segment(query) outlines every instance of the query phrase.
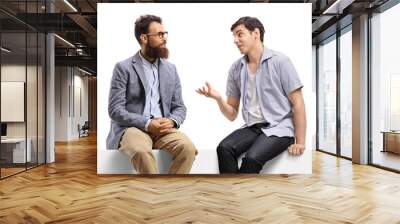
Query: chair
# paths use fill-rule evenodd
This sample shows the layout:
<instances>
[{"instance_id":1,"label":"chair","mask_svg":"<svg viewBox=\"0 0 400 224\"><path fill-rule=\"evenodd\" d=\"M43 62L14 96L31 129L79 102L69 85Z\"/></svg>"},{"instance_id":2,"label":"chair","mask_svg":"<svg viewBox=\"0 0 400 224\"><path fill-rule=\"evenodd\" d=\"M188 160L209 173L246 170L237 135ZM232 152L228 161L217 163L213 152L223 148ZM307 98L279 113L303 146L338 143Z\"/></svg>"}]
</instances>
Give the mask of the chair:
<instances>
[{"instance_id":1,"label":"chair","mask_svg":"<svg viewBox=\"0 0 400 224\"><path fill-rule=\"evenodd\" d=\"M79 138L82 137L86 137L90 134L88 133L90 128L89 121L85 121L84 125L81 128L79 124L78 123L78 128Z\"/></svg>"}]
</instances>

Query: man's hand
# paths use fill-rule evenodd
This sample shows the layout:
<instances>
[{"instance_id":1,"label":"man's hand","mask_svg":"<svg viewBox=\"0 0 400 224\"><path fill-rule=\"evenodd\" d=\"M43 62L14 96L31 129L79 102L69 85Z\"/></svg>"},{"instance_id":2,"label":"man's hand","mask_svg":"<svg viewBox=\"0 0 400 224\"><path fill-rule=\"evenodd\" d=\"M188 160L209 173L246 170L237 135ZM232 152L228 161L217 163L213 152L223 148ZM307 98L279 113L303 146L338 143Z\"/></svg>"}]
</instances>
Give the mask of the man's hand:
<instances>
[{"instance_id":1,"label":"man's hand","mask_svg":"<svg viewBox=\"0 0 400 224\"><path fill-rule=\"evenodd\" d=\"M293 120L295 135L296 143L298 144L293 144L290 146L288 148L289 153L293 155L300 155L304 152L305 148L306 130L306 117L305 106L301 88L299 88L296 90L291 92L288 97L290 102L292 105Z\"/></svg>"},{"instance_id":2,"label":"man's hand","mask_svg":"<svg viewBox=\"0 0 400 224\"><path fill-rule=\"evenodd\" d=\"M163 135L169 133L170 133L170 132L174 127L174 123L171 119L167 118L158 118L157 120L159 121L160 125L160 133L158 134Z\"/></svg>"},{"instance_id":3,"label":"man's hand","mask_svg":"<svg viewBox=\"0 0 400 224\"><path fill-rule=\"evenodd\" d=\"M207 97L210 97L216 100L217 100L221 97L218 91L216 91L207 81L206 83L204 83L207 85L197 89L196 92Z\"/></svg>"},{"instance_id":4,"label":"man's hand","mask_svg":"<svg viewBox=\"0 0 400 224\"><path fill-rule=\"evenodd\" d=\"M153 135L157 136L161 136L170 133L174 128L174 123L171 119L167 118L155 118L150 121L148 128L148 132Z\"/></svg>"},{"instance_id":5,"label":"man's hand","mask_svg":"<svg viewBox=\"0 0 400 224\"><path fill-rule=\"evenodd\" d=\"M148 127L148 132L153 135L159 135L160 133L160 129L161 125L159 120L157 119L152 119L149 124Z\"/></svg>"},{"instance_id":6,"label":"man's hand","mask_svg":"<svg viewBox=\"0 0 400 224\"><path fill-rule=\"evenodd\" d=\"M288 149L289 154L294 155L299 155L303 154L304 150L305 150L305 146L302 144L293 144L289 146Z\"/></svg>"},{"instance_id":7,"label":"man's hand","mask_svg":"<svg viewBox=\"0 0 400 224\"><path fill-rule=\"evenodd\" d=\"M240 99L238 99L234 97L228 97L227 101L224 100L218 91L216 91L207 81L206 84L207 85L197 89L196 92L207 97L209 97L215 99L221 111L225 117L231 121L235 120L237 116L240 102Z\"/></svg>"}]
</instances>

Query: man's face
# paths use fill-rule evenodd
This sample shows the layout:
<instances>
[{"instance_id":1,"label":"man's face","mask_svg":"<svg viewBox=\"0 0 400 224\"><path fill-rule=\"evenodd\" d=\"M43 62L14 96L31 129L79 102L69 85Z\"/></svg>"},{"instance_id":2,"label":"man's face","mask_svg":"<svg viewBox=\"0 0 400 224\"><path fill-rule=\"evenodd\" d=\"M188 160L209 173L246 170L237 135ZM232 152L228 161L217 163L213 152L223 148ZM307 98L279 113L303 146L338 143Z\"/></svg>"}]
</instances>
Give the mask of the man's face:
<instances>
[{"instance_id":1,"label":"man's face","mask_svg":"<svg viewBox=\"0 0 400 224\"><path fill-rule=\"evenodd\" d=\"M168 58L168 56L169 52L167 46L166 48L167 39L167 35L164 33L166 32L162 24L161 24L157 22L151 22L149 26L149 32L146 34L142 34L142 35L146 36L142 38L145 49L145 52L147 56L154 58Z\"/></svg>"},{"instance_id":2,"label":"man's face","mask_svg":"<svg viewBox=\"0 0 400 224\"><path fill-rule=\"evenodd\" d=\"M248 54L253 47L256 43L258 38L258 29L253 30L255 31L249 31L244 25L240 25L236 27L235 27L233 31L234 43L242 54Z\"/></svg>"}]
</instances>

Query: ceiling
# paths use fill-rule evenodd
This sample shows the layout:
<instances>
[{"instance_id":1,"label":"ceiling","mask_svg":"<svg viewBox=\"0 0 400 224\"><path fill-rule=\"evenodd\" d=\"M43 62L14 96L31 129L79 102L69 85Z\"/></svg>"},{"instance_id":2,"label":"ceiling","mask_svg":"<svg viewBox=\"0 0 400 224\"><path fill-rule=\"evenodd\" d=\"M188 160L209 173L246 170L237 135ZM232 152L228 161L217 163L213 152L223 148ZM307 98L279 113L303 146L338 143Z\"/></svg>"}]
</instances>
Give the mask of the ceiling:
<instances>
[{"instance_id":1,"label":"ceiling","mask_svg":"<svg viewBox=\"0 0 400 224\"><path fill-rule=\"evenodd\" d=\"M123 1L103 0L47 0L47 8L45 0L36 1L1 0L0 5L0 16L1 28L3 33L2 38L7 38L2 41L4 47L5 42L12 43L10 46L16 49L24 50L25 49L17 46L25 46L25 38L22 38L26 28L28 31L53 32L59 36L55 40L56 65L80 66L96 74L97 41L97 3L114 2L112 3L129 2L186 2L177 0L173 1L132 1L127 0ZM314 44L335 33L337 28L343 27L351 23L352 17L356 16L368 10L372 10L388 1L386 0L339 0L337 4L335 0L295 0L283 1L285 0L243 1L230 1L231 2L256 2L279 3L312 3L312 35ZM30 43L26 52L35 52L30 48L35 48L35 43ZM200 0L198 2L224 2L226 1Z\"/></svg>"}]
</instances>

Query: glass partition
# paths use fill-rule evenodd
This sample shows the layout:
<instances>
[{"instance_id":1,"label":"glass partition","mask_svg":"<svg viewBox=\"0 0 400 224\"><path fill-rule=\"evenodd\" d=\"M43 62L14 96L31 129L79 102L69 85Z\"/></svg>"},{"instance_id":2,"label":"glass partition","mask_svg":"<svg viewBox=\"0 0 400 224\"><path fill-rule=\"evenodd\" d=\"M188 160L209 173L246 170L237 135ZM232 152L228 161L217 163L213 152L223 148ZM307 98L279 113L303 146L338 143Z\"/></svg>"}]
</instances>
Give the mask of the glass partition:
<instances>
[{"instance_id":1,"label":"glass partition","mask_svg":"<svg viewBox=\"0 0 400 224\"><path fill-rule=\"evenodd\" d=\"M336 84L336 36L333 36L324 43L320 44L318 48L318 111L318 149L324 151L331 153L336 154Z\"/></svg>"},{"instance_id":2,"label":"glass partition","mask_svg":"<svg viewBox=\"0 0 400 224\"><path fill-rule=\"evenodd\" d=\"M371 19L372 39L371 57L372 61L371 82L371 123L372 151L371 160L372 164L400 171L400 102L399 98L400 94L400 64L398 60L400 49L400 34L398 31L398 21L400 21L400 4L399 4L379 14L375 14Z\"/></svg>"},{"instance_id":3,"label":"glass partition","mask_svg":"<svg viewBox=\"0 0 400 224\"><path fill-rule=\"evenodd\" d=\"M340 151L341 155L348 158L352 158L352 37L351 26L349 26L343 33L340 37L340 140Z\"/></svg>"},{"instance_id":4,"label":"glass partition","mask_svg":"<svg viewBox=\"0 0 400 224\"><path fill-rule=\"evenodd\" d=\"M0 112L2 136L0 147L0 178L4 178L36 166L45 163L45 60L46 56L45 49L45 35L35 28L19 19L27 15L26 12L31 13L43 13L45 10L44 5L45 1L0 1L0 7L4 10L0 12L0 40L1 50L0 63L1 99Z\"/></svg>"},{"instance_id":5,"label":"glass partition","mask_svg":"<svg viewBox=\"0 0 400 224\"><path fill-rule=\"evenodd\" d=\"M31 152L29 149L30 143L27 144L26 137L26 85L26 79L27 69L26 62L27 58L26 37L26 32L4 33L1 34L2 57L1 55L1 105L1 124L7 128L3 129L1 144L1 154L2 168L1 173L3 178L4 177L20 172L26 169L26 162L30 162Z\"/></svg>"}]
</instances>

